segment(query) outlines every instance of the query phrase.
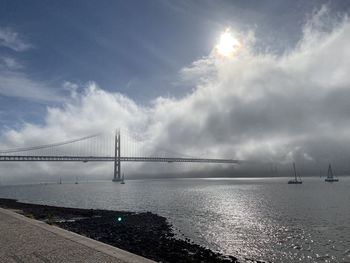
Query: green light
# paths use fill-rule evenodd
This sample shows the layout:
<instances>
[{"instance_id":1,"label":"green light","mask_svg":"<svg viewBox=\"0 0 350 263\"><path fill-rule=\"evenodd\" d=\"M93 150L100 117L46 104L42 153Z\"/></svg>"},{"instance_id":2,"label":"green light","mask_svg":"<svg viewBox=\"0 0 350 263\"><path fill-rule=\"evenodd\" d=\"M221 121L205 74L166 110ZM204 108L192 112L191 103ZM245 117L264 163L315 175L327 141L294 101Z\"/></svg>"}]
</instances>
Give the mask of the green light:
<instances>
[{"instance_id":1,"label":"green light","mask_svg":"<svg viewBox=\"0 0 350 263\"><path fill-rule=\"evenodd\" d=\"M119 216L117 219L118 222L121 222L122 220L121 216L120 218Z\"/></svg>"}]
</instances>

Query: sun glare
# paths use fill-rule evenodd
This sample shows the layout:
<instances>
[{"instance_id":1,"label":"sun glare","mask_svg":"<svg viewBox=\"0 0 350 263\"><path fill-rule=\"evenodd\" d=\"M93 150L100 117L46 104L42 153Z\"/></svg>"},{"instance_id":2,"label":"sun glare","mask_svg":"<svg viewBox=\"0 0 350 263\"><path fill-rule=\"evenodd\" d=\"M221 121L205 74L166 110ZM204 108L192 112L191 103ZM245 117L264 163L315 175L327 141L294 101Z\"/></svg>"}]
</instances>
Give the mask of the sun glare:
<instances>
[{"instance_id":1,"label":"sun glare","mask_svg":"<svg viewBox=\"0 0 350 263\"><path fill-rule=\"evenodd\" d=\"M242 45L238 39L234 37L229 28L228 27L221 35L218 43L216 46L216 50L219 55L226 57L230 57L234 55L239 51L242 46Z\"/></svg>"}]
</instances>

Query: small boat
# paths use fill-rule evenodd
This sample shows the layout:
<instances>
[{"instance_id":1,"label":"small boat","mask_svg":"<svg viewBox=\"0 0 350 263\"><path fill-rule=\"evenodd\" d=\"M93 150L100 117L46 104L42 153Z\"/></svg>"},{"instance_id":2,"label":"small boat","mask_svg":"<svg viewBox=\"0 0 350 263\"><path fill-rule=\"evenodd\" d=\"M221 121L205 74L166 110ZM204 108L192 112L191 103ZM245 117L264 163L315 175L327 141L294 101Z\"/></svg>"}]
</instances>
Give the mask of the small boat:
<instances>
[{"instance_id":1,"label":"small boat","mask_svg":"<svg viewBox=\"0 0 350 263\"><path fill-rule=\"evenodd\" d=\"M336 178L335 177L332 170L331 165L332 164L329 164L327 176L325 179L325 182L338 182L339 180L340 179Z\"/></svg>"},{"instance_id":2,"label":"small boat","mask_svg":"<svg viewBox=\"0 0 350 263\"><path fill-rule=\"evenodd\" d=\"M295 178L290 180L289 179L288 184L302 184L302 182L300 176L299 177L299 181L298 179L296 170L295 165L295 163L293 163L294 177Z\"/></svg>"},{"instance_id":3,"label":"small boat","mask_svg":"<svg viewBox=\"0 0 350 263\"><path fill-rule=\"evenodd\" d=\"M125 184L124 177L124 173L123 173L121 181L121 184Z\"/></svg>"}]
</instances>

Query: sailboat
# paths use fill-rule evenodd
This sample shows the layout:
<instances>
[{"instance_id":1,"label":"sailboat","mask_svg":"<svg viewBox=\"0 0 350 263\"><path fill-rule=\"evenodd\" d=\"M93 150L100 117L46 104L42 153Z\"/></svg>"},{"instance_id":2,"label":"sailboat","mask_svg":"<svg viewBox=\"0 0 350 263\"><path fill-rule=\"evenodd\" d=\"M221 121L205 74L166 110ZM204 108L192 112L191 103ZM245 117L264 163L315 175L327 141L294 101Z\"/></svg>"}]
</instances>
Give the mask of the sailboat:
<instances>
[{"instance_id":1,"label":"sailboat","mask_svg":"<svg viewBox=\"0 0 350 263\"><path fill-rule=\"evenodd\" d=\"M123 173L121 181L121 184L125 184L124 177L124 173Z\"/></svg>"},{"instance_id":2,"label":"sailboat","mask_svg":"<svg viewBox=\"0 0 350 263\"><path fill-rule=\"evenodd\" d=\"M78 184L78 177L76 175L76 179L75 184Z\"/></svg>"},{"instance_id":3,"label":"sailboat","mask_svg":"<svg viewBox=\"0 0 350 263\"><path fill-rule=\"evenodd\" d=\"M294 177L295 178L290 180L289 179L288 184L302 184L301 178L300 180L298 180L297 175L297 174L295 166L295 163L293 163Z\"/></svg>"},{"instance_id":4,"label":"sailboat","mask_svg":"<svg viewBox=\"0 0 350 263\"><path fill-rule=\"evenodd\" d=\"M335 178L331 167L331 164L329 164L327 176L325 180L325 182L337 182L340 180L337 178Z\"/></svg>"},{"instance_id":5,"label":"sailboat","mask_svg":"<svg viewBox=\"0 0 350 263\"><path fill-rule=\"evenodd\" d=\"M62 180L60 176L59 183L60 184L62 184Z\"/></svg>"}]
</instances>

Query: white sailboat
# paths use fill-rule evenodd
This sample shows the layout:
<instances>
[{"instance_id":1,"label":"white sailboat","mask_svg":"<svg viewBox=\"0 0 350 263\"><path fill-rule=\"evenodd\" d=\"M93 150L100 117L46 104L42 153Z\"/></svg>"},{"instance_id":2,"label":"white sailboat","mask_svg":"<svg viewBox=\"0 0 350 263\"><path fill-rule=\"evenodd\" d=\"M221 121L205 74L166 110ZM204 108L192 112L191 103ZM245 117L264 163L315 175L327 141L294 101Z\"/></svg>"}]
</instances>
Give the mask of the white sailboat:
<instances>
[{"instance_id":1,"label":"white sailboat","mask_svg":"<svg viewBox=\"0 0 350 263\"><path fill-rule=\"evenodd\" d=\"M125 184L124 177L124 173L123 173L121 181L121 184Z\"/></svg>"},{"instance_id":2,"label":"white sailboat","mask_svg":"<svg viewBox=\"0 0 350 263\"><path fill-rule=\"evenodd\" d=\"M297 174L295 166L295 163L293 163L294 177L295 178L290 180L289 179L288 184L302 184L301 178L299 177L300 179L298 180Z\"/></svg>"},{"instance_id":3,"label":"white sailboat","mask_svg":"<svg viewBox=\"0 0 350 263\"><path fill-rule=\"evenodd\" d=\"M329 164L327 176L325 180L325 182L337 182L340 180L337 178L335 178L331 167L331 164Z\"/></svg>"}]
</instances>

